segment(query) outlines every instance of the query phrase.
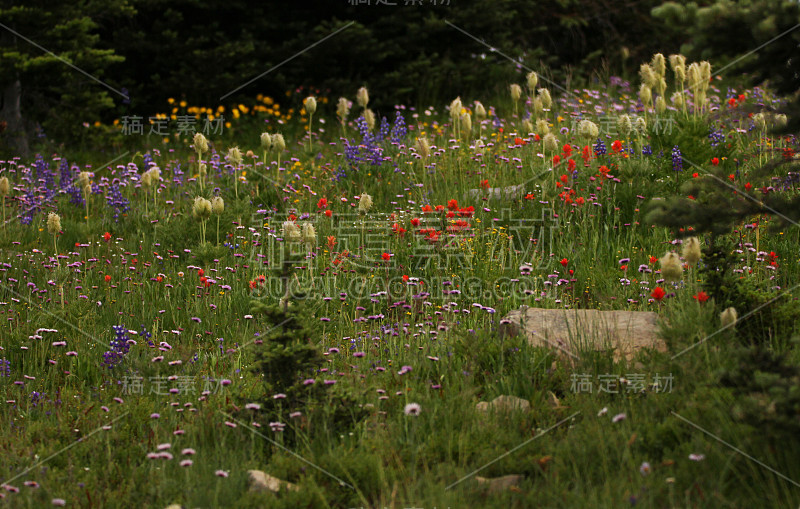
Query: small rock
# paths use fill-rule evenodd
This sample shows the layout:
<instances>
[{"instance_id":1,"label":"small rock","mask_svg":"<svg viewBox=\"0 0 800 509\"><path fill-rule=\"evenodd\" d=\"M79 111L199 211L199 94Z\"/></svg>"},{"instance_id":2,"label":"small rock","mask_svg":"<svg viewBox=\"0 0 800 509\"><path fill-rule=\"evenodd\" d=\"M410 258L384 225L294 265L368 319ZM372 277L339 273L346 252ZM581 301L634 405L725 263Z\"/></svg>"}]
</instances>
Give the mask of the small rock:
<instances>
[{"instance_id":1,"label":"small rock","mask_svg":"<svg viewBox=\"0 0 800 509\"><path fill-rule=\"evenodd\" d=\"M490 493L498 492L510 489L517 486L524 478L524 475L514 474L504 476L495 478L487 478L476 476L475 479L479 484L486 485Z\"/></svg>"},{"instance_id":2,"label":"small rock","mask_svg":"<svg viewBox=\"0 0 800 509\"><path fill-rule=\"evenodd\" d=\"M530 401L515 396L507 395L502 395L489 402L480 402L476 404L476 410L486 412L491 408L497 411L508 411L515 410L528 411L530 408Z\"/></svg>"},{"instance_id":3,"label":"small rock","mask_svg":"<svg viewBox=\"0 0 800 509\"><path fill-rule=\"evenodd\" d=\"M179 504L172 504L168 506L164 509L184 509L182 508L184 507Z\"/></svg>"},{"instance_id":4,"label":"small rock","mask_svg":"<svg viewBox=\"0 0 800 509\"><path fill-rule=\"evenodd\" d=\"M249 477L250 491L269 491L277 493L283 489L297 491L299 488L295 485L286 481L284 481L258 470L248 470Z\"/></svg>"}]
</instances>

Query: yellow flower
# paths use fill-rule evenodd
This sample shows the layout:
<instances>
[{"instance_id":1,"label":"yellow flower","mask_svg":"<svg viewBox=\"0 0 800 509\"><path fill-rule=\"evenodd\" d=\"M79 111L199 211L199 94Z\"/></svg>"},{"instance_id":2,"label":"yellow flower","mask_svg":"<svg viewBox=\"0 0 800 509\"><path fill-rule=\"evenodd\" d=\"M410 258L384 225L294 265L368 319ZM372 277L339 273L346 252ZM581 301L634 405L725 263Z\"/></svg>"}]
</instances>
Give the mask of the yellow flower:
<instances>
[{"instance_id":1,"label":"yellow flower","mask_svg":"<svg viewBox=\"0 0 800 509\"><path fill-rule=\"evenodd\" d=\"M185 108L187 105L187 103L184 99L183 101L179 101L181 102L179 103L181 108Z\"/></svg>"},{"instance_id":2,"label":"yellow flower","mask_svg":"<svg viewBox=\"0 0 800 509\"><path fill-rule=\"evenodd\" d=\"M168 100L167 100L169 104L173 104L174 102L174 98L168 98Z\"/></svg>"}]
</instances>

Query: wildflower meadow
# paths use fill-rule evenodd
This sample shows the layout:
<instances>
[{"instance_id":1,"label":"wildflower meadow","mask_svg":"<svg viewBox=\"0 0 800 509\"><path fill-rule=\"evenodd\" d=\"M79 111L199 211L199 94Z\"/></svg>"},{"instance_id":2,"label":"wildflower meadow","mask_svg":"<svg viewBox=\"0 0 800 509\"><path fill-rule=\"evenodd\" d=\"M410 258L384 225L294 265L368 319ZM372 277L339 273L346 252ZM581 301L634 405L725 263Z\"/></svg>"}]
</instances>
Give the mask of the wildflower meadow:
<instances>
[{"instance_id":1,"label":"wildflower meadow","mask_svg":"<svg viewBox=\"0 0 800 509\"><path fill-rule=\"evenodd\" d=\"M40 153L0 161L3 224L0 233L0 362L1 420L0 507L328 507L332 508L613 507L797 507L800 503L800 344L800 259L798 138L785 132L787 97L681 56L656 54L627 78L612 76L581 88L565 87L531 70L490 97L466 97L454 82L451 100L429 105L373 108L383 89L356 88L341 98L307 87L204 107L173 97L149 118L131 115L82 127L109 138L104 148ZM533 310L590 311L646 318L652 326L632 332L639 346L633 354L587 344L595 325L579 324L555 342L545 321L514 326L512 315Z\"/></svg>"}]
</instances>

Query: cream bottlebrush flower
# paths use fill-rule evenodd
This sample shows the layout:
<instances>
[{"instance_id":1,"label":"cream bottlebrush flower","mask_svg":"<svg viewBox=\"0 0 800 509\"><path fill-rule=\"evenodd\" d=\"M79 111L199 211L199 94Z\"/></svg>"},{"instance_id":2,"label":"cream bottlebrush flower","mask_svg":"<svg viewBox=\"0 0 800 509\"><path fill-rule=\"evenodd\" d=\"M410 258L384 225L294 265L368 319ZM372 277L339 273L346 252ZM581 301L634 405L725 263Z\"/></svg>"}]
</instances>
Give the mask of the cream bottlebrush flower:
<instances>
[{"instance_id":1,"label":"cream bottlebrush flower","mask_svg":"<svg viewBox=\"0 0 800 509\"><path fill-rule=\"evenodd\" d=\"M579 123L578 128L578 132L581 137L588 139L593 139L598 137L599 133L599 129L595 123L589 120L584 119Z\"/></svg>"},{"instance_id":2,"label":"cream bottlebrush flower","mask_svg":"<svg viewBox=\"0 0 800 509\"><path fill-rule=\"evenodd\" d=\"M756 127L759 131L766 131L766 118L763 112L759 112L753 116L753 120Z\"/></svg>"},{"instance_id":3,"label":"cream bottlebrush flower","mask_svg":"<svg viewBox=\"0 0 800 509\"><path fill-rule=\"evenodd\" d=\"M686 60L685 56L678 54L674 54L669 56L670 65L675 75L677 81L681 82L685 81L686 77Z\"/></svg>"},{"instance_id":4,"label":"cream bottlebrush flower","mask_svg":"<svg viewBox=\"0 0 800 509\"><path fill-rule=\"evenodd\" d=\"M1 178L0 179L0 196L6 196L8 195L10 190L10 186L9 181L7 177L3 177Z\"/></svg>"},{"instance_id":5,"label":"cream bottlebrush flower","mask_svg":"<svg viewBox=\"0 0 800 509\"><path fill-rule=\"evenodd\" d=\"M538 93L537 97L541 99L542 105L544 109L549 109L552 104L552 99L549 90L545 88L538 89Z\"/></svg>"},{"instance_id":6,"label":"cream bottlebrush flower","mask_svg":"<svg viewBox=\"0 0 800 509\"><path fill-rule=\"evenodd\" d=\"M774 123L776 128L782 128L786 126L788 122L788 117L784 114L777 114L774 119ZM1 195L2 191L0 191Z\"/></svg>"},{"instance_id":7,"label":"cream bottlebrush flower","mask_svg":"<svg viewBox=\"0 0 800 509\"><path fill-rule=\"evenodd\" d=\"M361 87L358 91L356 97L358 103L362 108L366 108L366 107L369 102L369 98L368 91L366 87Z\"/></svg>"},{"instance_id":8,"label":"cream bottlebrush flower","mask_svg":"<svg viewBox=\"0 0 800 509\"><path fill-rule=\"evenodd\" d=\"M472 129L472 125L471 116L468 112L461 115L460 121L461 131L464 132L470 133Z\"/></svg>"},{"instance_id":9,"label":"cream bottlebrush flower","mask_svg":"<svg viewBox=\"0 0 800 509\"><path fill-rule=\"evenodd\" d=\"M523 121L523 129L525 134L530 134L535 132L535 128L533 122L529 119L527 119Z\"/></svg>"},{"instance_id":10,"label":"cream bottlebrush flower","mask_svg":"<svg viewBox=\"0 0 800 509\"><path fill-rule=\"evenodd\" d=\"M653 68L649 64L645 63L641 64L639 73L642 80L643 84L645 84L650 88L654 88L657 80L657 76Z\"/></svg>"},{"instance_id":11,"label":"cream bottlebrush flower","mask_svg":"<svg viewBox=\"0 0 800 509\"><path fill-rule=\"evenodd\" d=\"M367 126L370 131L374 129L376 120L373 111L370 109L365 109L363 115L366 122Z\"/></svg>"},{"instance_id":12,"label":"cream bottlebrush flower","mask_svg":"<svg viewBox=\"0 0 800 509\"><path fill-rule=\"evenodd\" d=\"M236 166L240 165L242 161L242 153L238 147L231 147L228 152L228 158L233 165Z\"/></svg>"},{"instance_id":13,"label":"cream bottlebrush flower","mask_svg":"<svg viewBox=\"0 0 800 509\"><path fill-rule=\"evenodd\" d=\"M737 321L738 315L736 309L733 307L729 307L723 311L720 315L720 317L722 328L726 328L733 327Z\"/></svg>"},{"instance_id":14,"label":"cream bottlebrush flower","mask_svg":"<svg viewBox=\"0 0 800 509\"><path fill-rule=\"evenodd\" d=\"M208 152L209 148L208 141L205 136L201 133L196 133L193 138L193 144L196 152L203 153Z\"/></svg>"},{"instance_id":15,"label":"cream bottlebrush flower","mask_svg":"<svg viewBox=\"0 0 800 509\"><path fill-rule=\"evenodd\" d=\"M519 84L511 84L510 87L510 93L512 100L516 102L520 100L522 94L522 90Z\"/></svg>"},{"instance_id":16,"label":"cream bottlebrush flower","mask_svg":"<svg viewBox=\"0 0 800 509\"><path fill-rule=\"evenodd\" d=\"M152 182L152 177L151 173L148 171L141 176L140 180L141 186L145 188L149 188L151 186Z\"/></svg>"},{"instance_id":17,"label":"cream bottlebrush flower","mask_svg":"<svg viewBox=\"0 0 800 509\"><path fill-rule=\"evenodd\" d=\"M87 171L81 171L78 176L77 180L80 188L84 187L90 183L90 173Z\"/></svg>"},{"instance_id":18,"label":"cream bottlebrush flower","mask_svg":"<svg viewBox=\"0 0 800 509\"><path fill-rule=\"evenodd\" d=\"M617 129L623 137L627 137L631 132L633 128L633 125L629 115L625 114L619 116L617 120Z\"/></svg>"},{"instance_id":19,"label":"cream bottlebrush flower","mask_svg":"<svg viewBox=\"0 0 800 509\"><path fill-rule=\"evenodd\" d=\"M430 154L430 146L428 140L425 138L419 138L416 143L416 147L417 151L423 158L427 158Z\"/></svg>"},{"instance_id":20,"label":"cream bottlebrush flower","mask_svg":"<svg viewBox=\"0 0 800 509\"><path fill-rule=\"evenodd\" d=\"M672 103L674 104L676 108L682 108L684 104L684 97L682 92L681 91L677 91L672 94L671 99Z\"/></svg>"},{"instance_id":21,"label":"cream bottlebrush flower","mask_svg":"<svg viewBox=\"0 0 800 509\"><path fill-rule=\"evenodd\" d=\"M60 217L57 213L49 212L47 220L47 228L49 233L53 235L58 234L61 230L61 224Z\"/></svg>"},{"instance_id":22,"label":"cream bottlebrush flower","mask_svg":"<svg viewBox=\"0 0 800 509\"><path fill-rule=\"evenodd\" d=\"M535 132L541 137L546 136L550 131L548 121L545 119L540 119L536 121Z\"/></svg>"},{"instance_id":23,"label":"cream bottlebrush flower","mask_svg":"<svg viewBox=\"0 0 800 509\"><path fill-rule=\"evenodd\" d=\"M557 138L551 133L549 133L544 136L543 140L543 144L546 151L551 152L555 152L559 150L559 146Z\"/></svg>"},{"instance_id":24,"label":"cream bottlebrush flower","mask_svg":"<svg viewBox=\"0 0 800 509\"><path fill-rule=\"evenodd\" d=\"M683 268L678 255L673 252L668 252L660 259L661 269L661 275L668 281L678 281L681 279L683 272Z\"/></svg>"},{"instance_id":25,"label":"cream bottlebrush flower","mask_svg":"<svg viewBox=\"0 0 800 509\"><path fill-rule=\"evenodd\" d=\"M304 243L309 244L316 244L317 237L316 232L314 226L310 223L304 223L302 230L302 238Z\"/></svg>"},{"instance_id":26,"label":"cream bottlebrush flower","mask_svg":"<svg viewBox=\"0 0 800 509\"><path fill-rule=\"evenodd\" d=\"M450 117L454 120L459 118L461 114L461 111L463 107L460 97L458 97L452 101L450 105L449 113Z\"/></svg>"},{"instance_id":27,"label":"cream bottlebrush flower","mask_svg":"<svg viewBox=\"0 0 800 509\"><path fill-rule=\"evenodd\" d=\"M656 74L662 78L665 77L666 69L666 60L663 54L658 53L653 56L651 65Z\"/></svg>"},{"instance_id":28,"label":"cream bottlebrush flower","mask_svg":"<svg viewBox=\"0 0 800 509\"><path fill-rule=\"evenodd\" d=\"M667 105L663 95L659 95L656 99L655 105L655 109L658 114L663 114L667 107Z\"/></svg>"},{"instance_id":29,"label":"cream bottlebrush flower","mask_svg":"<svg viewBox=\"0 0 800 509\"><path fill-rule=\"evenodd\" d=\"M639 92L639 96L641 101L645 106L649 105L652 98L652 93L651 89L648 85L643 83L640 88Z\"/></svg>"},{"instance_id":30,"label":"cream bottlebrush flower","mask_svg":"<svg viewBox=\"0 0 800 509\"><path fill-rule=\"evenodd\" d=\"M207 166L205 163L201 163L199 166L199 175L201 176L205 176L207 172Z\"/></svg>"},{"instance_id":31,"label":"cream bottlebrush flower","mask_svg":"<svg viewBox=\"0 0 800 509\"><path fill-rule=\"evenodd\" d=\"M266 132L263 132L260 136L260 141L262 149L267 150L269 150L272 144L272 140L270 134Z\"/></svg>"},{"instance_id":32,"label":"cream bottlebrush flower","mask_svg":"<svg viewBox=\"0 0 800 509\"><path fill-rule=\"evenodd\" d=\"M285 151L286 146L284 138L281 133L279 133L272 135L272 144L275 149L279 152Z\"/></svg>"},{"instance_id":33,"label":"cream bottlebrush flower","mask_svg":"<svg viewBox=\"0 0 800 509\"><path fill-rule=\"evenodd\" d=\"M690 237L683 245L682 253L683 257L690 266L695 266L701 257L701 250L699 240L695 237Z\"/></svg>"},{"instance_id":34,"label":"cream bottlebrush flower","mask_svg":"<svg viewBox=\"0 0 800 509\"><path fill-rule=\"evenodd\" d=\"M202 220L207 219L211 214L212 210L211 201L199 196L195 198L193 206L193 216Z\"/></svg>"},{"instance_id":35,"label":"cream bottlebrush flower","mask_svg":"<svg viewBox=\"0 0 800 509\"><path fill-rule=\"evenodd\" d=\"M481 102L477 101L476 100L475 109L474 107L475 115L476 117L479 122L487 118L487 113L484 107Z\"/></svg>"},{"instance_id":36,"label":"cream bottlebrush flower","mask_svg":"<svg viewBox=\"0 0 800 509\"><path fill-rule=\"evenodd\" d=\"M312 96L308 96L304 101L304 106L306 110L309 115L313 115L316 111L317 107L317 103L315 97Z\"/></svg>"},{"instance_id":37,"label":"cream bottlebrush flower","mask_svg":"<svg viewBox=\"0 0 800 509\"><path fill-rule=\"evenodd\" d=\"M699 63L695 62L689 65L687 75L688 73L688 83L689 87L696 93L696 92L702 81Z\"/></svg>"},{"instance_id":38,"label":"cream bottlebrush flower","mask_svg":"<svg viewBox=\"0 0 800 509\"><path fill-rule=\"evenodd\" d=\"M351 105L349 101L344 97L340 97L337 104L337 108L336 112L338 117L339 117L341 122L344 122L349 114L350 109Z\"/></svg>"},{"instance_id":39,"label":"cream bottlebrush flower","mask_svg":"<svg viewBox=\"0 0 800 509\"><path fill-rule=\"evenodd\" d=\"M294 243L300 243L302 240L302 234L300 228L292 221L284 221L282 230L283 238L289 242Z\"/></svg>"},{"instance_id":40,"label":"cream bottlebrush flower","mask_svg":"<svg viewBox=\"0 0 800 509\"><path fill-rule=\"evenodd\" d=\"M155 183L161 180L161 169L156 166L152 166L146 173L150 173L151 183Z\"/></svg>"},{"instance_id":41,"label":"cream bottlebrush flower","mask_svg":"<svg viewBox=\"0 0 800 509\"><path fill-rule=\"evenodd\" d=\"M362 214L366 214L371 208L373 204L372 197L366 193L362 193L360 199L359 198L358 212Z\"/></svg>"},{"instance_id":42,"label":"cream bottlebrush flower","mask_svg":"<svg viewBox=\"0 0 800 509\"><path fill-rule=\"evenodd\" d=\"M706 61L702 61L699 65L700 69L700 74L703 81L703 88L707 89L709 86L711 78L711 71L712 67L710 62Z\"/></svg>"},{"instance_id":43,"label":"cream bottlebrush flower","mask_svg":"<svg viewBox=\"0 0 800 509\"><path fill-rule=\"evenodd\" d=\"M635 128L638 133L642 135L646 134L647 130L647 125L646 120L642 117L637 117L634 123Z\"/></svg>"},{"instance_id":44,"label":"cream bottlebrush flower","mask_svg":"<svg viewBox=\"0 0 800 509\"><path fill-rule=\"evenodd\" d=\"M218 215L224 213L224 202L223 198L219 196L215 196L211 201L211 205L212 213Z\"/></svg>"},{"instance_id":45,"label":"cream bottlebrush flower","mask_svg":"<svg viewBox=\"0 0 800 509\"><path fill-rule=\"evenodd\" d=\"M544 106L542 101L541 98L537 97L533 99L533 104L534 116L537 118L541 117L544 111Z\"/></svg>"},{"instance_id":46,"label":"cream bottlebrush flower","mask_svg":"<svg viewBox=\"0 0 800 509\"><path fill-rule=\"evenodd\" d=\"M531 71L526 77L527 83L528 88L531 94L533 94L535 90L538 83L538 76L535 71Z\"/></svg>"}]
</instances>

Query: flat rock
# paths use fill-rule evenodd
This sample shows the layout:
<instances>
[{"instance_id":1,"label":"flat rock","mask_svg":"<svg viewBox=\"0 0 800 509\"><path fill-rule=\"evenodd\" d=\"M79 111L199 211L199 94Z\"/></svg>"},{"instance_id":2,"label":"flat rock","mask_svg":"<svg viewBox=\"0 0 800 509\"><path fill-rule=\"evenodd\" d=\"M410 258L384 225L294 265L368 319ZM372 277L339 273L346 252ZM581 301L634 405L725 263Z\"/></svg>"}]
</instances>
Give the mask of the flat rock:
<instances>
[{"instance_id":1,"label":"flat rock","mask_svg":"<svg viewBox=\"0 0 800 509\"><path fill-rule=\"evenodd\" d=\"M524 479L524 475L513 474L495 478L487 478L476 476L475 479L479 484L486 485L490 493L504 491L518 485Z\"/></svg>"},{"instance_id":2,"label":"flat rock","mask_svg":"<svg viewBox=\"0 0 800 509\"><path fill-rule=\"evenodd\" d=\"M515 336L524 331L530 345L545 346L558 349L570 357L577 358L582 350L602 350L613 349L615 360L625 359L631 360L635 354L645 348L650 348L660 351L666 351L666 344L658 335L657 314L653 312L637 311L607 311L580 309L547 309L523 307L508 314L501 322L501 334Z\"/></svg>"},{"instance_id":3,"label":"flat rock","mask_svg":"<svg viewBox=\"0 0 800 509\"><path fill-rule=\"evenodd\" d=\"M521 198L524 192L524 185L518 185L516 186L512 186L500 188L478 189L473 189L469 190L470 197L477 198L487 196L490 198L501 198L510 199Z\"/></svg>"},{"instance_id":4,"label":"flat rock","mask_svg":"<svg viewBox=\"0 0 800 509\"><path fill-rule=\"evenodd\" d=\"M284 481L258 470L248 470L250 491L268 491L277 493L282 490L292 490L297 491L299 488L295 485L286 481Z\"/></svg>"},{"instance_id":5,"label":"flat rock","mask_svg":"<svg viewBox=\"0 0 800 509\"><path fill-rule=\"evenodd\" d=\"M530 401L515 396L507 395L500 395L490 402L480 402L476 404L476 410L486 412L492 409L499 412L504 412L516 410L527 411L530 409Z\"/></svg>"}]
</instances>

